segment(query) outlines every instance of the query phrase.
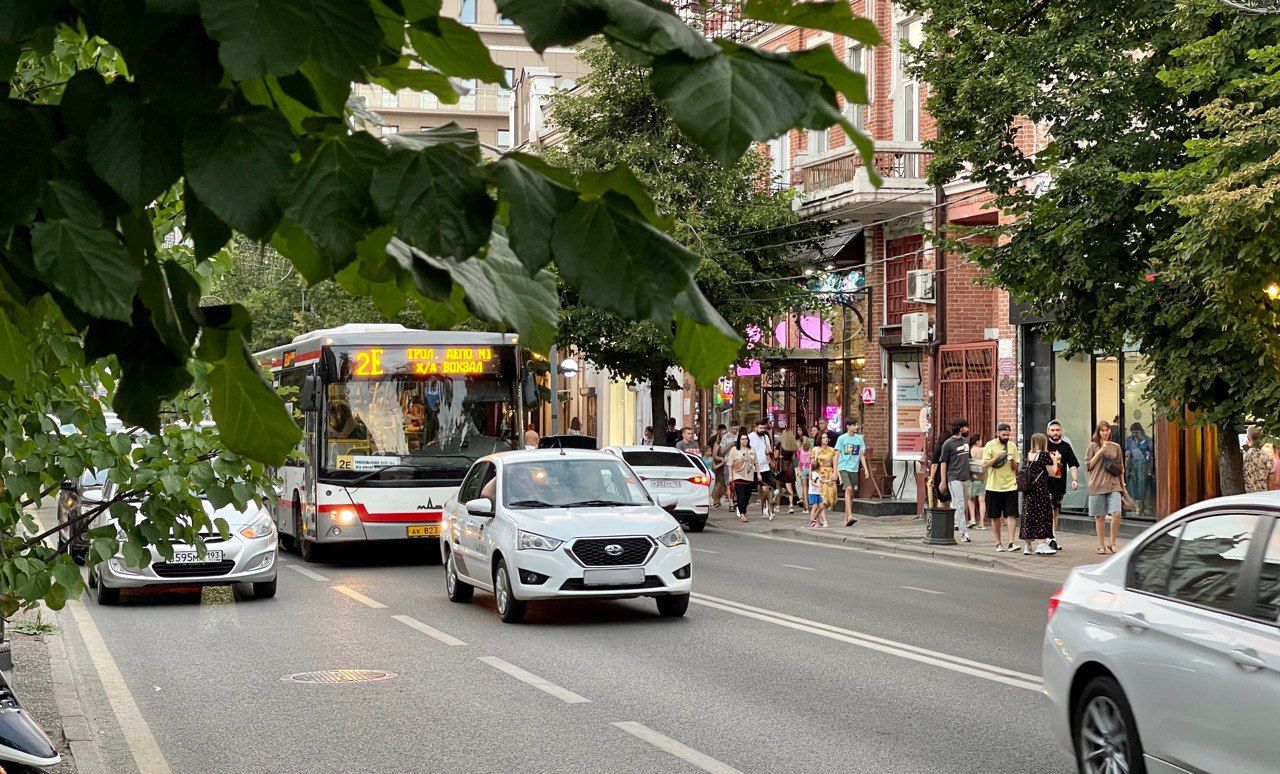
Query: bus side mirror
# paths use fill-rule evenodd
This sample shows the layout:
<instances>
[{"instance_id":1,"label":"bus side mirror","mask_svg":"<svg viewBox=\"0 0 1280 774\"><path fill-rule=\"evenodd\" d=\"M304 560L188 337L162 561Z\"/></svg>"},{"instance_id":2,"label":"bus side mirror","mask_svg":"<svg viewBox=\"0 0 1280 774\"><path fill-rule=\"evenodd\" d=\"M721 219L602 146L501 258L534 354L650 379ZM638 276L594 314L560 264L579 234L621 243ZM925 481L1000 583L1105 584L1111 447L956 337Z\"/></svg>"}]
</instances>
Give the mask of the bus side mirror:
<instances>
[{"instance_id":1,"label":"bus side mirror","mask_svg":"<svg viewBox=\"0 0 1280 774\"><path fill-rule=\"evenodd\" d=\"M539 397L539 390L535 374L526 370L524 373L522 381L522 389L523 403L526 408L533 408L538 406L540 402Z\"/></svg>"},{"instance_id":2,"label":"bus side mirror","mask_svg":"<svg viewBox=\"0 0 1280 774\"><path fill-rule=\"evenodd\" d=\"M318 377L314 374L310 374L305 376L300 390L297 407L304 412L313 412L319 410L320 394L320 385Z\"/></svg>"}]
</instances>

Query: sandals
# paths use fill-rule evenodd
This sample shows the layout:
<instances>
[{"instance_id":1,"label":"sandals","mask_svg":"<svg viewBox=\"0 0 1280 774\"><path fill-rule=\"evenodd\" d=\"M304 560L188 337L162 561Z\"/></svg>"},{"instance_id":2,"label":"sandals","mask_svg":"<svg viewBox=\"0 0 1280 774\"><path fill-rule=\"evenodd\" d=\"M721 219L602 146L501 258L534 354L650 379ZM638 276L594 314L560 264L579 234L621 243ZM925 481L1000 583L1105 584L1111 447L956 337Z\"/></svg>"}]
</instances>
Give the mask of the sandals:
<instances>
[{"instance_id":1,"label":"sandals","mask_svg":"<svg viewBox=\"0 0 1280 774\"><path fill-rule=\"evenodd\" d=\"M1114 543L1110 544L1107 548L1110 554L1112 554L1116 553L1116 547Z\"/></svg>"},{"instance_id":2,"label":"sandals","mask_svg":"<svg viewBox=\"0 0 1280 774\"><path fill-rule=\"evenodd\" d=\"M1106 547L1099 547L1096 551L1097 554L1101 555L1105 555L1108 553Z\"/></svg>"},{"instance_id":3,"label":"sandals","mask_svg":"<svg viewBox=\"0 0 1280 774\"><path fill-rule=\"evenodd\" d=\"M748 519L744 516L739 516L739 521L743 523L747 523Z\"/></svg>"}]
</instances>

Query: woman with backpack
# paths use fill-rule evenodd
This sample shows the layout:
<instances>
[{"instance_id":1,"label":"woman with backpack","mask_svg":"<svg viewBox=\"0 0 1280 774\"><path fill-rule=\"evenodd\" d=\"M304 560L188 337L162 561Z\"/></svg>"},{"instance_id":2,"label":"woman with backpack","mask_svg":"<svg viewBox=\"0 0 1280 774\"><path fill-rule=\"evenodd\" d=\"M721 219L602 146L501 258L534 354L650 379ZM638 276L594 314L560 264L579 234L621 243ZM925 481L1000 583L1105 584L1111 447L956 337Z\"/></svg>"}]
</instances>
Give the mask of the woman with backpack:
<instances>
[{"instance_id":1,"label":"woman with backpack","mask_svg":"<svg viewBox=\"0 0 1280 774\"><path fill-rule=\"evenodd\" d=\"M1053 555L1057 552L1047 544L1053 536L1052 518L1053 514L1053 500L1048 480L1057 473L1057 463L1047 450L1048 437L1041 433L1034 433L1031 439L1031 444L1026 463L1017 471L1019 488L1023 493L1023 516L1018 537L1023 543L1023 554Z\"/></svg>"},{"instance_id":2,"label":"woman with backpack","mask_svg":"<svg viewBox=\"0 0 1280 774\"><path fill-rule=\"evenodd\" d=\"M1120 526L1122 506L1122 494L1125 493L1123 452L1118 443L1111 440L1112 425L1105 421L1099 421L1097 425L1085 457L1088 474L1089 512L1095 519L1095 529L1099 542L1098 554L1115 553ZM1105 519L1110 518L1109 541Z\"/></svg>"}]
</instances>

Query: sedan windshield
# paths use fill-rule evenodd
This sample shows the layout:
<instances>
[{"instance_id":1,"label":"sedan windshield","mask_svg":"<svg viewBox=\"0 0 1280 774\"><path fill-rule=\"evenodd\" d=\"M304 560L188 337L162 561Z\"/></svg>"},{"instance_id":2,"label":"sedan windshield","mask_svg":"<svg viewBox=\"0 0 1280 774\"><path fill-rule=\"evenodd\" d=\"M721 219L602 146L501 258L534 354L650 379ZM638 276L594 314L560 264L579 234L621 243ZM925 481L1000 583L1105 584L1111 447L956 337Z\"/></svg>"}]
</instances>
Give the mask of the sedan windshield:
<instances>
[{"instance_id":1,"label":"sedan windshield","mask_svg":"<svg viewBox=\"0 0 1280 774\"><path fill-rule=\"evenodd\" d=\"M503 501L506 506L531 508L546 507L633 505L649 505L651 501L640 483L633 474L617 461L605 459L566 459L508 464L503 471Z\"/></svg>"}]
</instances>

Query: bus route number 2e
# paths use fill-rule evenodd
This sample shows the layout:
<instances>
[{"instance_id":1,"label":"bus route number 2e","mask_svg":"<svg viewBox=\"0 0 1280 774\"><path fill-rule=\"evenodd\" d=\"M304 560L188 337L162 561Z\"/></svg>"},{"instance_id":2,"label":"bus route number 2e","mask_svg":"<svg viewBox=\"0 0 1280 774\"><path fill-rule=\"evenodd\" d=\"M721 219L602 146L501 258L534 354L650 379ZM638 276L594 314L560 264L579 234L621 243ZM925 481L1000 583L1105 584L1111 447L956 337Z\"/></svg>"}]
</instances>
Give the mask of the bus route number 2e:
<instances>
[{"instance_id":1,"label":"bus route number 2e","mask_svg":"<svg viewBox=\"0 0 1280 774\"><path fill-rule=\"evenodd\" d=\"M379 348L372 348L367 350L363 350L355 352L355 375L362 377L375 377L384 375L385 371L382 363L383 349Z\"/></svg>"}]
</instances>

